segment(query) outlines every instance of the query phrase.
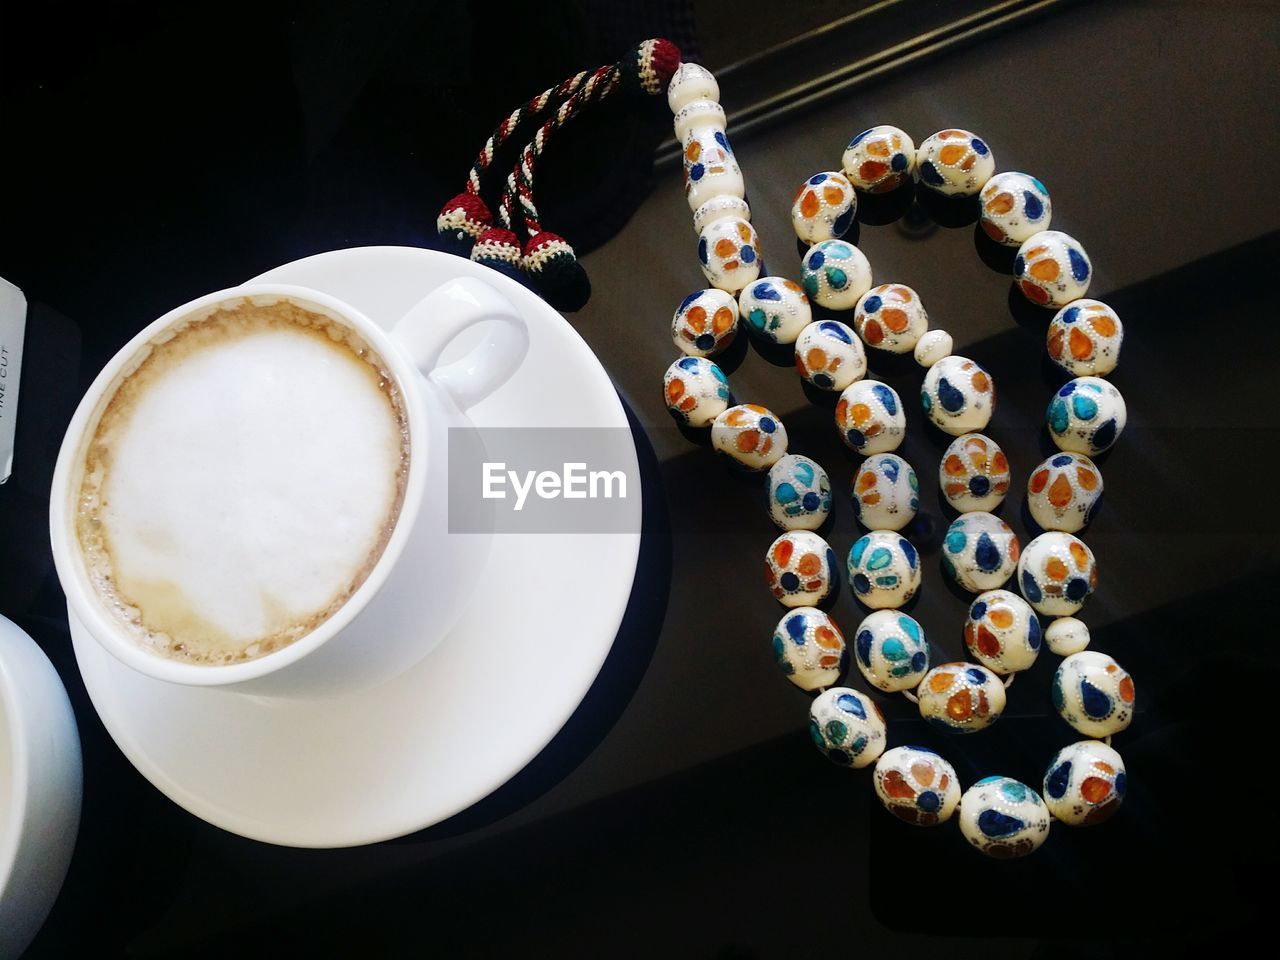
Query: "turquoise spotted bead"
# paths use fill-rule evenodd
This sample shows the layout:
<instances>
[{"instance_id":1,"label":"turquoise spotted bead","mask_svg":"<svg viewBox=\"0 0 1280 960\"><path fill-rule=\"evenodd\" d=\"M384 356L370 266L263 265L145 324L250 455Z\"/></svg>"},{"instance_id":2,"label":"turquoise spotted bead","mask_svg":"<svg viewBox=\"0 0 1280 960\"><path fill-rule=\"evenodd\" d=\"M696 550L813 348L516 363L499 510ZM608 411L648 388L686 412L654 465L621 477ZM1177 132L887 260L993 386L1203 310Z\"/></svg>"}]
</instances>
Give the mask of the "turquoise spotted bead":
<instances>
[{"instance_id":1,"label":"turquoise spotted bead","mask_svg":"<svg viewBox=\"0 0 1280 960\"><path fill-rule=\"evenodd\" d=\"M815 746L831 760L839 765L860 768L874 763L884 751L886 743L886 726L884 718L877 705L866 695L847 687L833 687L818 695L810 706L810 733Z\"/></svg>"},{"instance_id":2,"label":"turquoise spotted bead","mask_svg":"<svg viewBox=\"0 0 1280 960\"><path fill-rule=\"evenodd\" d=\"M664 375L664 396L669 412L679 421L696 428L706 427L727 407L731 396L727 378L718 365L703 357L686 356L672 363Z\"/></svg>"},{"instance_id":3,"label":"turquoise spotted bead","mask_svg":"<svg viewBox=\"0 0 1280 960\"><path fill-rule=\"evenodd\" d=\"M1133 677L1110 656L1099 651L1086 650L1066 657L1059 666L1051 688L1054 705L1064 720L1078 732L1086 737L1103 738L1121 732L1129 726L1133 718L1136 695Z\"/></svg>"},{"instance_id":4,"label":"turquoise spotted bead","mask_svg":"<svg viewBox=\"0 0 1280 960\"><path fill-rule=\"evenodd\" d=\"M1086 376L1074 379L1061 387L1050 402L1046 411L1046 421L1051 439L1062 451L1094 456L1110 448L1117 440L1127 424L1127 407L1119 390L1107 381L1097 377Z\"/></svg>"},{"instance_id":5,"label":"turquoise spotted bead","mask_svg":"<svg viewBox=\"0 0 1280 960\"><path fill-rule=\"evenodd\" d=\"M980 223L983 230L995 242L1008 246L1018 246L1036 233L1048 228L1051 217L1051 204L1048 191L1037 178L1018 172L1005 172L993 176L982 189Z\"/></svg>"},{"instance_id":6,"label":"turquoise spotted bead","mask_svg":"<svg viewBox=\"0 0 1280 960\"><path fill-rule=\"evenodd\" d=\"M1045 803L1031 787L1009 777L993 776L978 781L963 794L960 802L959 823L962 834L969 843L986 855L1001 859L1013 859L1032 853L1042 845L1048 834L1052 818Z\"/></svg>"},{"instance_id":7,"label":"turquoise spotted bead","mask_svg":"<svg viewBox=\"0 0 1280 960\"><path fill-rule=\"evenodd\" d=\"M768 502L770 516L776 526L785 530L816 530L825 522L831 511L832 493L829 475L817 462L803 455L790 454L783 457L770 468L768 476Z\"/></svg>"},{"instance_id":8,"label":"turquoise spotted bead","mask_svg":"<svg viewBox=\"0 0 1280 960\"><path fill-rule=\"evenodd\" d=\"M959 780L952 765L934 751L915 746L901 746L885 751L876 763L873 778L874 789L881 802L889 812L899 819L916 826L930 826L944 822L952 816L961 799Z\"/></svg>"},{"instance_id":9,"label":"turquoise spotted bead","mask_svg":"<svg viewBox=\"0 0 1280 960\"><path fill-rule=\"evenodd\" d=\"M976 195L992 176L995 169L994 157L987 143L970 131L952 128L935 133L922 142L917 151L918 176L921 183L930 190L946 196L964 197Z\"/></svg>"},{"instance_id":10,"label":"turquoise spotted bead","mask_svg":"<svg viewBox=\"0 0 1280 960\"><path fill-rule=\"evenodd\" d=\"M980 431L986 427L994 411L996 399L994 384L990 374L976 362L962 356L950 355L939 360L928 369L922 385L921 402L924 411L934 425L952 437Z\"/></svg>"},{"instance_id":11,"label":"turquoise spotted bead","mask_svg":"<svg viewBox=\"0 0 1280 960\"><path fill-rule=\"evenodd\" d=\"M764 277L749 284L738 294L739 313L750 331L773 343L786 344L795 343L800 334L812 321L812 313L809 301L801 287L794 282L780 277Z\"/></svg>"},{"instance_id":12,"label":"turquoise spotted bead","mask_svg":"<svg viewBox=\"0 0 1280 960\"><path fill-rule=\"evenodd\" d=\"M1060 821L1071 826L1096 825L1108 819L1118 811L1127 790L1127 773L1121 755L1108 745L1097 740L1082 740L1063 748L1055 756L1048 766L1043 780L1044 800L1051 814Z\"/></svg>"},{"instance_id":13,"label":"turquoise spotted bead","mask_svg":"<svg viewBox=\"0 0 1280 960\"><path fill-rule=\"evenodd\" d=\"M1098 577L1096 560L1091 550L1083 541L1071 534L1053 531L1042 534L1031 541L1018 559L1017 580L1022 594L1035 610L1047 616L1069 616L1078 612L1096 587Z\"/></svg>"},{"instance_id":14,"label":"turquoise spotted bead","mask_svg":"<svg viewBox=\"0 0 1280 960\"><path fill-rule=\"evenodd\" d=\"M898 608L909 602L918 590L921 582L919 555L915 547L905 538L896 533L887 531L872 531L855 542L848 555L847 570L855 597L871 610Z\"/></svg>"},{"instance_id":15,"label":"turquoise spotted bead","mask_svg":"<svg viewBox=\"0 0 1280 960\"><path fill-rule=\"evenodd\" d=\"M1013 275L1017 286L1029 301L1040 306L1061 307L1085 296L1092 278L1091 262L1081 244L1069 235L1059 231L1043 230L1033 235L1021 245L1015 257Z\"/></svg>"},{"instance_id":16,"label":"turquoise spotted bead","mask_svg":"<svg viewBox=\"0 0 1280 960\"><path fill-rule=\"evenodd\" d=\"M798 687L808 691L831 686L837 682L842 671L846 646L843 635L829 615L815 607L800 607L792 610L782 617L774 631L772 642L775 659L782 672Z\"/></svg>"},{"instance_id":17,"label":"turquoise spotted bead","mask_svg":"<svg viewBox=\"0 0 1280 960\"><path fill-rule=\"evenodd\" d=\"M808 249L802 260L802 286L810 298L823 307L835 310L851 309L872 286L872 275L870 265L866 257L856 246L846 241L833 239L819 242Z\"/></svg>"},{"instance_id":18,"label":"turquoise spotted bead","mask_svg":"<svg viewBox=\"0 0 1280 960\"><path fill-rule=\"evenodd\" d=\"M919 712L924 720L934 727L950 733L970 734L985 729L999 719L1006 705L1005 685L992 671L981 665L962 662L952 662L935 667L926 674L917 690Z\"/></svg>"},{"instance_id":19,"label":"turquoise spotted bead","mask_svg":"<svg viewBox=\"0 0 1280 960\"><path fill-rule=\"evenodd\" d=\"M860 671L870 684L885 692L895 692L916 689L929 667L929 646L923 630L918 622L911 617L896 610L878 610L866 617L858 627L854 645L855 659Z\"/></svg>"},{"instance_id":20,"label":"turquoise spotted bead","mask_svg":"<svg viewBox=\"0 0 1280 960\"><path fill-rule=\"evenodd\" d=\"M1043 635L1037 616L1025 600L1008 590L999 589L987 591L979 595L970 606L964 628L964 639L970 654L996 674L1003 676L1029 669L1035 663L1043 643Z\"/></svg>"},{"instance_id":21,"label":"turquoise spotted bead","mask_svg":"<svg viewBox=\"0 0 1280 960\"><path fill-rule=\"evenodd\" d=\"M899 531L912 521L919 508L919 483L916 473L909 463L895 453L874 454L864 461L855 475L851 490L851 499L855 513L863 526L871 530Z\"/></svg>"},{"instance_id":22,"label":"turquoise spotted bead","mask_svg":"<svg viewBox=\"0 0 1280 960\"><path fill-rule=\"evenodd\" d=\"M950 526L944 538L941 560L944 569L963 589L976 593L1001 588L1013 574L1019 560L1020 550L1017 538L1009 524L992 514L983 512L962 514Z\"/></svg>"}]
</instances>

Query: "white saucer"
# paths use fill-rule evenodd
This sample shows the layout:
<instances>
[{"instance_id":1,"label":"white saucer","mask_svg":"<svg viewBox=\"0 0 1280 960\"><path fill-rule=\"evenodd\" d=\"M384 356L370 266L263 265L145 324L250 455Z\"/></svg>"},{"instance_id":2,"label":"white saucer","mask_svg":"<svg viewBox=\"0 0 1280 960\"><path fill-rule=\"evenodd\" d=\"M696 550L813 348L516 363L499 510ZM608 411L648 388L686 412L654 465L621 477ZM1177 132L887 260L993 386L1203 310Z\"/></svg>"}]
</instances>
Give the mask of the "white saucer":
<instances>
[{"instance_id":1,"label":"white saucer","mask_svg":"<svg viewBox=\"0 0 1280 960\"><path fill-rule=\"evenodd\" d=\"M108 731L131 762L159 789L188 811L226 830L265 842L304 847L352 846L402 836L438 822L484 798L527 764L560 730L596 678L618 631L634 578L641 535L633 534L497 534L474 607L422 663L390 684L343 699L318 702L271 701L215 689L185 688L144 677L113 658L69 615L75 653L89 694ZM589 348L563 318L521 285L461 258L415 248L367 247L326 253L288 264L255 279L304 285L339 297L388 326L433 288L453 277L472 274L493 283L522 310L532 335L528 359L508 384L470 411L477 426L629 426L613 385ZM639 531L640 497L634 497L635 530Z\"/></svg>"}]
</instances>

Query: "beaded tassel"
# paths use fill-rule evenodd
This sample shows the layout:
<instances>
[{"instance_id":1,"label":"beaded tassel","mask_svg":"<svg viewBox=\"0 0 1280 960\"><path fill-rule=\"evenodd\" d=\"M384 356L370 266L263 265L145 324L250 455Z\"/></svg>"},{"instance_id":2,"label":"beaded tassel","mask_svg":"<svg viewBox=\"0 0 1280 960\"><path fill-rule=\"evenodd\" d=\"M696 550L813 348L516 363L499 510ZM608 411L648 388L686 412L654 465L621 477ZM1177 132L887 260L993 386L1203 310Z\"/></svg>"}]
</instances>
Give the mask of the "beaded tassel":
<instances>
[{"instance_id":1,"label":"beaded tassel","mask_svg":"<svg viewBox=\"0 0 1280 960\"><path fill-rule=\"evenodd\" d=\"M653 96L662 93L680 61L679 50L667 40L653 39L640 44L618 63L583 72L539 95L509 116L491 136L469 173L467 190L446 203L436 223L445 245L477 262L519 279L523 273L543 297L561 310L576 310L589 298L590 285L569 243L560 235L543 229L534 198L534 180L537 164L553 134L577 116L585 106L603 101L621 88ZM512 132L522 120L543 112L558 101L559 105L521 152L519 161L507 177L497 223L479 195L482 175L492 163L496 150L509 140ZM527 238L522 251L519 233L522 229Z\"/></svg>"},{"instance_id":2,"label":"beaded tassel","mask_svg":"<svg viewBox=\"0 0 1280 960\"><path fill-rule=\"evenodd\" d=\"M515 110L501 122L489 137L469 171L466 190L449 200L442 208L437 218L437 232L446 248L460 256L467 256L483 233L494 224L492 214L480 195L482 176L492 163L495 155L524 120L539 116L553 104L573 95L591 75L593 71L582 71L539 94Z\"/></svg>"},{"instance_id":3,"label":"beaded tassel","mask_svg":"<svg viewBox=\"0 0 1280 960\"><path fill-rule=\"evenodd\" d=\"M516 205L529 239L524 246L523 266L534 286L542 296L559 309L570 311L580 308L590 296L589 281L568 241L558 234L543 229L534 197L534 179L538 163L554 133L562 128L589 104L603 102L621 88L652 96L662 93L680 61L679 51L666 40L647 40L614 65L600 68L571 96L564 101L554 116L548 119L522 151L519 161L509 175L500 213L505 223L514 219Z\"/></svg>"}]
</instances>

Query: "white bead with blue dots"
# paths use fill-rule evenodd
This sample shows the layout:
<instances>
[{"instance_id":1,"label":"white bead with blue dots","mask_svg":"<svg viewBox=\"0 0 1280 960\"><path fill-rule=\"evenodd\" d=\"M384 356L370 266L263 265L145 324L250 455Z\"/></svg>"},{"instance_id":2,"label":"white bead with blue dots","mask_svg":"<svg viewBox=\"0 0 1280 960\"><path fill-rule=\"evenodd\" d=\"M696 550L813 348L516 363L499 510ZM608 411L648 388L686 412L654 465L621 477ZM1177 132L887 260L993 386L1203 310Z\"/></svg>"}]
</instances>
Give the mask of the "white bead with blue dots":
<instances>
[{"instance_id":1,"label":"white bead with blue dots","mask_svg":"<svg viewBox=\"0 0 1280 960\"><path fill-rule=\"evenodd\" d=\"M1012 859L1030 854L1042 845L1048 834L1052 818L1044 802L1032 788L1010 777L992 776L978 781L963 794L960 805L959 823L962 834L969 843L986 855L1002 859Z\"/></svg>"}]
</instances>

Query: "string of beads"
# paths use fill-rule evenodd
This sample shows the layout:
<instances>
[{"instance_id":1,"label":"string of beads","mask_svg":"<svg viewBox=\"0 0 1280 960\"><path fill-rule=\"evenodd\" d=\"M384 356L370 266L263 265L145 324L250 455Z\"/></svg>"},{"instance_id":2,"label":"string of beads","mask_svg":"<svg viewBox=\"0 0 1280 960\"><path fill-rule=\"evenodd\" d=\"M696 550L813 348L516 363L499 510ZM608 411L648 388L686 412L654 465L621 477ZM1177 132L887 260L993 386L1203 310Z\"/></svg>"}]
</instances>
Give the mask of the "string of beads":
<instances>
[{"instance_id":1,"label":"string of beads","mask_svg":"<svg viewBox=\"0 0 1280 960\"><path fill-rule=\"evenodd\" d=\"M909 823L932 826L958 813L962 833L978 849L994 857L1025 856L1044 842L1052 817L1070 825L1101 822L1116 811L1128 786L1124 762L1108 741L1133 719L1133 679L1108 655L1088 650L1088 629L1074 616L1097 584L1096 558L1075 534L1087 523L1102 491L1101 473L1089 457L1116 442L1127 415L1119 390L1103 379L1117 363L1124 330L1112 309L1084 297L1093 269L1081 245L1066 234L1048 230L1051 202L1041 182L1022 173L996 173L992 150L981 138L958 128L938 132L917 147L898 127L876 126L851 139L840 170L817 173L799 185L791 213L794 231L809 247L801 259L799 282L762 274L759 242L713 75L695 64L680 64L667 93L683 155L685 191L699 236L698 258L710 286L686 296L672 319L672 339L684 354L664 375L664 397L674 417L693 428L709 427L711 446L740 469L766 473L769 515L782 532L765 553L766 580L773 596L788 608L772 634L773 654L784 675L812 694L809 727L816 746L834 762L855 768L874 765L873 787L887 810ZM1044 531L1022 551L1011 527L994 514L1012 485L1008 461L997 443L982 434L995 407L995 381L976 361L952 354L952 336L932 329L918 293L901 283L873 285L871 265L856 245L843 239L855 220L859 195L912 189L915 180L944 197L980 196L982 229L994 242L1018 247L1013 270L1018 289L1034 304L1061 308L1048 327L1050 358L1077 377L1058 391L1045 414L1050 434L1061 450L1034 469L1028 484L1029 511ZM840 583L836 553L818 533L832 511L832 484L821 464L788 450L789 436L781 419L760 404L734 404L729 380L711 358L734 340L740 319L751 335L773 344L794 344L798 374L819 390L839 392L834 422L847 447L864 457L850 487L855 514L869 531L854 544L844 565L856 600L872 611L857 628L852 647L822 604ZM851 656L872 689L908 696L928 723L953 733L976 733L1000 719L1013 677L1031 667L1044 643L1064 658L1053 680L1052 699L1061 717L1086 738L1059 750L1044 775L1041 793L1005 775L983 778L963 792L954 767L934 751L906 745L887 749L887 724L873 697L839 683ZM943 539L942 567L973 598L962 630L966 648L976 661L931 665L931 649L921 624L901 610L921 586L920 556L902 531L919 510L919 483L913 467L895 453L907 430L902 400L890 385L868 379L865 346L887 353L912 352L926 372L920 395L923 412L937 428L955 437L938 467L946 500L960 512ZM851 323L813 318L811 301L830 311L852 311ZM1015 576L1023 596L1003 588ZM1057 618L1043 631L1037 614Z\"/></svg>"}]
</instances>

